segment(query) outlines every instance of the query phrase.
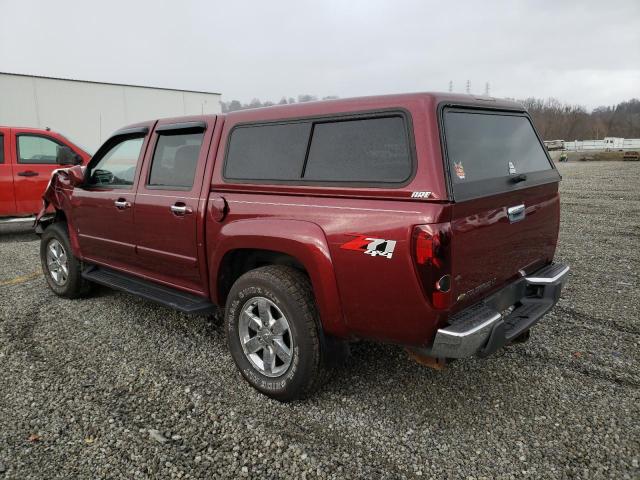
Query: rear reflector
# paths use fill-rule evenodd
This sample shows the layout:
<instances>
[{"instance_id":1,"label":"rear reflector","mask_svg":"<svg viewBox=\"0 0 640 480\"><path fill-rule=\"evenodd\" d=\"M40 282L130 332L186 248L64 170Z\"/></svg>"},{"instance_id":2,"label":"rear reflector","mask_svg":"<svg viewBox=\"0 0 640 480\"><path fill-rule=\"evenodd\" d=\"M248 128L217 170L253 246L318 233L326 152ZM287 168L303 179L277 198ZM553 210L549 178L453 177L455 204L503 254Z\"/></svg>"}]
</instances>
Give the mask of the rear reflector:
<instances>
[{"instance_id":1,"label":"rear reflector","mask_svg":"<svg viewBox=\"0 0 640 480\"><path fill-rule=\"evenodd\" d=\"M451 297L450 292L442 293L444 292L435 291L432 295L433 302L433 306L438 309L447 309L449 306Z\"/></svg>"}]
</instances>

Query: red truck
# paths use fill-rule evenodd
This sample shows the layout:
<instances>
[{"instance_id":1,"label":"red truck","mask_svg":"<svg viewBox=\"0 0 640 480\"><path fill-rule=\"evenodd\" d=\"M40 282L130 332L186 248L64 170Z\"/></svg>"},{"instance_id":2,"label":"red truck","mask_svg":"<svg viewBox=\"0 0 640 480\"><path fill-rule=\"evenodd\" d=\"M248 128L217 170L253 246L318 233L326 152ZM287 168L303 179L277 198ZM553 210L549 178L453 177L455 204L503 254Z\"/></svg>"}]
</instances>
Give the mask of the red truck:
<instances>
[{"instance_id":1,"label":"red truck","mask_svg":"<svg viewBox=\"0 0 640 480\"><path fill-rule=\"evenodd\" d=\"M53 171L63 165L86 164L90 158L89 154L62 135L47 129L21 128L0 126L0 223L14 221L37 214L42 206L42 196Z\"/></svg>"},{"instance_id":2,"label":"red truck","mask_svg":"<svg viewBox=\"0 0 640 480\"><path fill-rule=\"evenodd\" d=\"M73 167L55 175L45 195L45 205L52 204L56 213L38 217L42 265L50 288L59 295L73 298L87 293L92 282L120 289L184 312L209 314L222 307L230 352L243 377L262 393L285 402L310 393L318 384L331 360L344 353L349 341L368 339L402 345L424 360L441 364L444 359L489 355L508 343L527 340L530 328L556 304L570 268L553 261L559 230L559 176L523 107L517 103L460 95L422 93L337 100L255 109L214 116L192 116L139 123L116 132L93 157L88 167Z\"/></svg>"}]
</instances>

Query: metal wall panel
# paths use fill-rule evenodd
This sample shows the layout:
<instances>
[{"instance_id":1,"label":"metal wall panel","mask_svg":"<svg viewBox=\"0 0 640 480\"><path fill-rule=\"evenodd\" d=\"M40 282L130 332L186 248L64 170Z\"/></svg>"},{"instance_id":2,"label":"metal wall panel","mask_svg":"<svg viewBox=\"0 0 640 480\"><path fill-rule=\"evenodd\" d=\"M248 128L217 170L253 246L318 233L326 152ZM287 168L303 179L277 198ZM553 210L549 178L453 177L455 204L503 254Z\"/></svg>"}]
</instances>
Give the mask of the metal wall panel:
<instances>
[{"instance_id":1,"label":"metal wall panel","mask_svg":"<svg viewBox=\"0 0 640 480\"><path fill-rule=\"evenodd\" d=\"M0 125L44 128L48 127L65 135L93 153L112 132L128 124L150 119L193 114L215 114L221 111L220 94L79 81L0 73Z\"/></svg>"}]
</instances>

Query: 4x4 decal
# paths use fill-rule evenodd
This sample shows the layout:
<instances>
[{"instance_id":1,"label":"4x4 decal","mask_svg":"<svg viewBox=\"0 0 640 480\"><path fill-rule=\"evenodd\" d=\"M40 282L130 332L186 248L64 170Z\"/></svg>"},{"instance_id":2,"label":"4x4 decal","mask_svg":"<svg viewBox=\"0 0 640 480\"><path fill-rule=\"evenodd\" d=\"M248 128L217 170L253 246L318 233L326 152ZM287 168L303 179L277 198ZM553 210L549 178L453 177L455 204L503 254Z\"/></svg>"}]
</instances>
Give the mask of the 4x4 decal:
<instances>
[{"instance_id":1,"label":"4x4 decal","mask_svg":"<svg viewBox=\"0 0 640 480\"><path fill-rule=\"evenodd\" d=\"M362 252L373 257L378 256L382 256L391 259L395 248L396 242L395 240L389 240L377 238L372 238L365 235L353 234L358 237L346 243L342 244L340 248L349 250L353 250Z\"/></svg>"}]
</instances>

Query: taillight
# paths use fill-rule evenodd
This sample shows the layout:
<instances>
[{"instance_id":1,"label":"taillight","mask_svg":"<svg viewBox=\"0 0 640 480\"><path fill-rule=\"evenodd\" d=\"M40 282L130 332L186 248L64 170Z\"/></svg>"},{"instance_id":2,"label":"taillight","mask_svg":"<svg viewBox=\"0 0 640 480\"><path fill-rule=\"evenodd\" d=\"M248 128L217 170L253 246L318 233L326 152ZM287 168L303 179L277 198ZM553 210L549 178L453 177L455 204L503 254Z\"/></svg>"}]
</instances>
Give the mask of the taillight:
<instances>
[{"instance_id":1,"label":"taillight","mask_svg":"<svg viewBox=\"0 0 640 480\"><path fill-rule=\"evenodd\" d=\"M413 233L413 241L414 255L417 271L424 291L434 308L441 309L449 308L451 301L451 279L450 272L451 264L450 260L451 238L450 223L442 223L416 226Z\"/></svg>"}]
</instances>

